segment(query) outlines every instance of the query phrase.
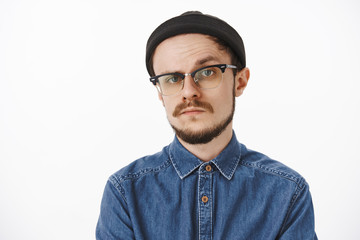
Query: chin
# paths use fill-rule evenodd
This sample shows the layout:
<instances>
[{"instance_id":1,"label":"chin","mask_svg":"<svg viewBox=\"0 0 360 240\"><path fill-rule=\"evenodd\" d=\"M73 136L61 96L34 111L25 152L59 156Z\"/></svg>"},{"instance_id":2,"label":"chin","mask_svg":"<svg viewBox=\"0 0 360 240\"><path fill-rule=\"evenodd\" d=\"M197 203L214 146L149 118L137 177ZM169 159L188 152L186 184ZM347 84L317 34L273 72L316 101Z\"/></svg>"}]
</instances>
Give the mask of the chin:
<instances>
[{"instance_id":1,"label":"chin","mask_svg":"<svg viewBox=\"0 0 360 240\"><path fill-rule=\"evenodd\" d=\"M206 127L202 124L201 123L202 127L198 127L194 126L190 127L178 128L170 123L176 135L185 142L189 143L190 144L205 144L210 142L217 137L221 135L224 131L230 124L232 120L233 115L231 114L221 122L217 124L210 125L210 127Z\"/></svg>"}]
</instances>

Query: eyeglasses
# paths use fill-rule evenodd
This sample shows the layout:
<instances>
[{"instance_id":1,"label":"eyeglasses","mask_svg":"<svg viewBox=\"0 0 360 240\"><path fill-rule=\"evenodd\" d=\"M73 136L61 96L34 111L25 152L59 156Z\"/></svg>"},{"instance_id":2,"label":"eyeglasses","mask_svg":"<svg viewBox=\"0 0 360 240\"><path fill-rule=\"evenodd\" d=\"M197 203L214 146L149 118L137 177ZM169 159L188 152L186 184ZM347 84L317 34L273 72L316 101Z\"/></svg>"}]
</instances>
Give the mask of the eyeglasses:
<instances>
[{"instance_id":1,"label":"eyeglasses","mask_svg":"<svg viewBox=\"0 0 360 240\"><path fill-rule=\"evenodd\" d=\"M196 70L191 73L182 74L180 73L170 73L158 75L150 78L150 80L157 88L160 93L165 96L175 95L183 89L184 84L184 80L186 76L191 76L198 87L202 89L210 89L218 87L223 78L223 74L227 68L237 69L237 67L233 65L223 64L219 64L215 65L207 66Z\"/></svg>"}]
</instances>

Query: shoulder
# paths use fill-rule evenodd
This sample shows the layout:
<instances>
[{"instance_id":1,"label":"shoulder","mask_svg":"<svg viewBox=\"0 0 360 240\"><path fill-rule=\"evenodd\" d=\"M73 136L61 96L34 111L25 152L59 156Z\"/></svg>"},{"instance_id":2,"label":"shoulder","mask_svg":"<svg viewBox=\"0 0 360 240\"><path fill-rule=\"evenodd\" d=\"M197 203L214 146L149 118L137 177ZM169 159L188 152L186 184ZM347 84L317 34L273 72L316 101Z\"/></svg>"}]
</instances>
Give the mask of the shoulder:
<instances>
[{"instance_id":1,"label":"shoulder","mask_svg":"<svg viewBox=\"0 0 360 240\"><path fill-rule=\"evenodd\" d=\"M168 151L168 145L159 152L152 155L145 156L134 161L128 165L111 175L109 179L114 185L120 184L125 181L130 180L135 180L145 175L153 173L159 172L171 165L171 162L169 158Z\"/></svg>"},{"instance_id":2,"label":"shoulder","mask_svg":"<svg viewBox=\"0 0 360 240\"><path fill-rule=\"evenodd\" d=\"M245 145L241 144L242 154L240 162L240 165L244 167L251 168L255 171L261 172L261 173L275 176L282 180L289 181L296 183L298 187L303 188L307 184L303 177L296 171L282 163L276 160L272 159L266 155L262 153L249 149L247 149Z\"/></svg>"}]
</instances>

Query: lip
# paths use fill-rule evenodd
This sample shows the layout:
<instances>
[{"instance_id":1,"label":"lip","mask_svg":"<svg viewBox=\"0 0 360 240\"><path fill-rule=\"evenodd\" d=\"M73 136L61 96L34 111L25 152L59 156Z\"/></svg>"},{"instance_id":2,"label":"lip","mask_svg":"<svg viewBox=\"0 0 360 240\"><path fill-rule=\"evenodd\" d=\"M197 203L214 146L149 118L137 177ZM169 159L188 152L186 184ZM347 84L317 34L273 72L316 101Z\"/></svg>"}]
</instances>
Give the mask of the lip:
<instances>
[{"instance_id":1,"label":"lip","mask_svg":"<svg viewBox=\"0 0 360 240\"><path fill-rule=\"evenodd\" d=\"M180 115L194 115L199 114L205 112L205 110L201 108L187 108L180 112Z\"/></svg>"}]
</instances>

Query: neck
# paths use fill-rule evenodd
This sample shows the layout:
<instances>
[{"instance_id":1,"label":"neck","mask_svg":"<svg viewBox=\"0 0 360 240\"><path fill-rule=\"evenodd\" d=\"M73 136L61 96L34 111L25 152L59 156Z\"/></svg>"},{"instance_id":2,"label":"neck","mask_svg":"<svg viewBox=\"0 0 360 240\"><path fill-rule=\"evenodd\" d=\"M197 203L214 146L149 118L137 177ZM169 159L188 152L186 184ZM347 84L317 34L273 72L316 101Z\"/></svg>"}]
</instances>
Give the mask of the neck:
<instances>
[{"instance_id":1,"label":"neck","mask_svg":"<svg viewBox=\"0 0 360 240\"><path fill-rule=\"evenodd\" d=\"M207 162L213 159L220 154L223 149L227 146L230 141L232 137L232 123L230 123L222 133L217 137L208 143L204 144L190 144L184 141L178 137L178 139L183 146L190 152L202 161Z\"/></svg>"}]
</instances>

